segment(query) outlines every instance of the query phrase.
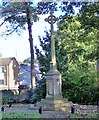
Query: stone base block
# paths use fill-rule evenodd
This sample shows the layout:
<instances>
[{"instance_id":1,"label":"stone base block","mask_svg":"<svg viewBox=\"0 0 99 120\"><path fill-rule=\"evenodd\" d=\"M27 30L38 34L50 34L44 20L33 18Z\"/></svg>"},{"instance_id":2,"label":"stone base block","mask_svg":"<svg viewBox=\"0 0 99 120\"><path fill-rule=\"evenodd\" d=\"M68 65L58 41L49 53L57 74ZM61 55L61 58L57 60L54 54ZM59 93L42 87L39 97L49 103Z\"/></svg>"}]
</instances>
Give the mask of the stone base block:
<instances>
[{"instance_id":1,"label":"stone base block","mask_svg":"<svg viewBox=\"0 0 99 120\"><path fill-rule=\"evenodd\" d=\"M73 103L68 101L68 100L63 98L59 99L55 99L49 98L51 99L46 98L48 99L42 99L41 102L37 102L36 105L37 108L42 107L42 110L45 111L63 111L70 112L71 111L71 107L73 104Z\"/></svg>"}]
</instances>

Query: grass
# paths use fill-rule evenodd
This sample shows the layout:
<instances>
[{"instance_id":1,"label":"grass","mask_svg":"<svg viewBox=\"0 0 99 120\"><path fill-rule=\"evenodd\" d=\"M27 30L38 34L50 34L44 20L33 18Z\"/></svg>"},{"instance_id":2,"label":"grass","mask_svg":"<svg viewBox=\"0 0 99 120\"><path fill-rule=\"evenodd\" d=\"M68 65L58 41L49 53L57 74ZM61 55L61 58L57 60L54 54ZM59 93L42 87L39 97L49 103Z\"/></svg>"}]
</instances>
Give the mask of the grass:
<instances>
[{"instance_id":1,"label":"grass","mask_svg":"<svg viewBox=\"0 0 99 120\"><path fill-rule=\"evenodd\" d=\"M71 114L70 118L89 118L94 119L98 118L99 114L91 113L87 114Z\"/></svg>"},{"instance_id":2,"label":"grass","mask_svg":"<svg viewBox=\"0 0 99 120\"><path fill-rule=\"evenodd\" d=\"M14 112L10 113L3 113L1 114L0 112L0 118L1 118L3 119L2 120L7 118L7 119L11 120L11 118L19 120L19 118L22 119L22 118L24 119L28 118L26 119L31 118L33 119L31 120L40 120L42 117L43 116L38 113L33 113L35 114L31 113L27 113L21 112L20 113L18 112L14 113ZM98 118L99 116L99 114L71 114L70 118L83 118L87 119L90 118L90 120L93 120ZM1 120L1 119L0 119L0 120Z\"/></svg>"},{"instance_id":3,"label":"grass","mask_svg":"<svg viewBox=\"0 0 99 120\"><path fill-rule=\"evenodd\" d=\"M35 118L37 120L41 118L42 118L40 114L38 113L33 113L35 114L31 113L22 113L24 112L18 113L20 112L16 113L12 112L13 113L4 113L0 114L0 117L4 118L2 119L7 118L17 118L15 119L20 118L33 118L34 119Z\"/></svg>"},{"instance_id":4,"label":"grass","mask_svg":"<svg viewBox=\"0 0 99 120\"><path fill-rule=\"evenodd\" d=\"M0 120L2 119L2 113L0 113Z\"/></svg>"}]
</instances>

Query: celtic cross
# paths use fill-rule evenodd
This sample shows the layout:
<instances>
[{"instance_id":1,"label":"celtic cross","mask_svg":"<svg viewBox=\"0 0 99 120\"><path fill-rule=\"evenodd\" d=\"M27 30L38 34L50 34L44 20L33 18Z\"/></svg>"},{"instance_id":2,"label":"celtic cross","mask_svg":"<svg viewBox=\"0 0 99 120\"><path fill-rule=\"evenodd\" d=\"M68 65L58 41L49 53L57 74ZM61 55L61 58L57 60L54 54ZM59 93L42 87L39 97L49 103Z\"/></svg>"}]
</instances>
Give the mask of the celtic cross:
<instances>
[{"instance_id":1,"label":"celtic cross","mask_svg":"<svg viewBox=\"0 0 99 120\"><path fill-rule=\"evenodd\" d=\"M50 25L51 23L51 68L56 68L56 62L55 49L55 45L54 34L54 30L53 26L56 21L58 21L58 18L55 17L51 11L50 16L47 16L49 17L44 20L49 23Z\"/></svg>"}]
</instances>

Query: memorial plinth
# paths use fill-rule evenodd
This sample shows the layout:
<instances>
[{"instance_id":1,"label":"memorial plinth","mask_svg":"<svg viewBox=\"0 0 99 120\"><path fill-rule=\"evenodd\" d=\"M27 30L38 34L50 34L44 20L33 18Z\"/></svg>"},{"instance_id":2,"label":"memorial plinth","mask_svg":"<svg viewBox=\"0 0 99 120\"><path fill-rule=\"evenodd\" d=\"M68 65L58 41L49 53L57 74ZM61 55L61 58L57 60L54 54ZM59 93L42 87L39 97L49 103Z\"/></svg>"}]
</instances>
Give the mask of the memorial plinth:
<instances>
[{"instance_id":1,"label":"memorial plinth","mask_svg":"<svg viewBox=\"0 0 99 120\"><path fill-rule=\"evenodd\" d=\"M58 20L52 13L51 11L51 15L47 18L45 20L49 23L51 24L51 57L50 70L46 75L46 99L42 99L39 103L38 101L36 105L37 107L41 107L41 105L43 110L54 111L69 111L71 110L72 102L69 102L66 98L65 100L62 96L62 86L61 75L59 71L57 70L56 63L55 48L54 32L53 28L53 24Z\"/></svg>"},{"instance_id":2,"label":"memorial plinth","mask_svg":"<svg viewBox=\"0 0 99 120\"><path fill-rule=\"evenodd\" d=\"M40 107L41 105L42 107L42 109L46 111L67 111L67 112L71 111L71 106L73 105L72 102L69 102L68 99L63 98L62 95L62 87L61 76L60 72L56 69L50 68L50 71L47 73L46 78L46 99L42 99L41 101L36 104L36 105Z\"/></svg>"}]
</instances>

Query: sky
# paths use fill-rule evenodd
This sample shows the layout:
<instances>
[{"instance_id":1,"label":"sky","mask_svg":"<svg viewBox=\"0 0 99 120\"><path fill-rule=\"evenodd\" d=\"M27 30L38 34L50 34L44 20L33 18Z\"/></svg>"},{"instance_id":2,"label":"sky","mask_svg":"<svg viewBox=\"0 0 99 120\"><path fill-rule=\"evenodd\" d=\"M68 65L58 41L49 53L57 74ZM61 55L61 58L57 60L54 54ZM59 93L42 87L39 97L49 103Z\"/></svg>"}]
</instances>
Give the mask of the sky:
<instances>
[{"instance_id":1,"label":"sky","mask_svg":"<svg viewBox=\"0 0 99 120\"><path fill-rule=\"evenodd\" d=\"M25 59L29 57L30 57L30 50L28 38L29 38L28 35L28 31L26 30L22 32L21 36L16 36L18 35L14 34L10 36L6 36L6 40L4 37L0 36L0 52L2 55L2 57L16 57L17 60L22 62ZM44 19L50 15L42 15L41 17L40 15L40 19L39 22L33 23L32 29L33 39L34 41L34 45L37 45L40 49L39 45L39 41L38 36L42 36L45 35L44 31L47 30L51 29L50 28L50 24L46 22L45 21ZM3 25L0 29L0 34L4 29L5 31L5 27ZM57 27L56 24L54 26L56 31Z\"/></svg>"},{"instance_id":2,"label":"sky","mask_svg":"<svg viewBox=\"0 0 99 120\"><path fill-rule=\"evenodd\" d=\"M6 36L6 40L4 37L0 36L0 52L2 55L2 57L14 57L19 61L21 62L27 58L30 57L30 49L28 37L28 31L26 30L24 30L21 35L22 36L18 36L15 34L8 36ZM39 21L40 22L33 23L32 29L32 33L34 42L34 46L37 45L40 49L38 36L42 36L45 35L44 31L47 30L49 31L50 29L50 24L44 21L46 20L43 20L49 16L49 14L45 15L41 15ZM5 30L5 27L3 26L1 27L0 28L0 33ZM57 13L56 11L54 15L56 16L59 16L60 12L59 14L59 10ZM54 30L57 30L57 25L55 22L54 26ZM1 20L0 22L1 24Z\"/></svg>"}]
</instances>

